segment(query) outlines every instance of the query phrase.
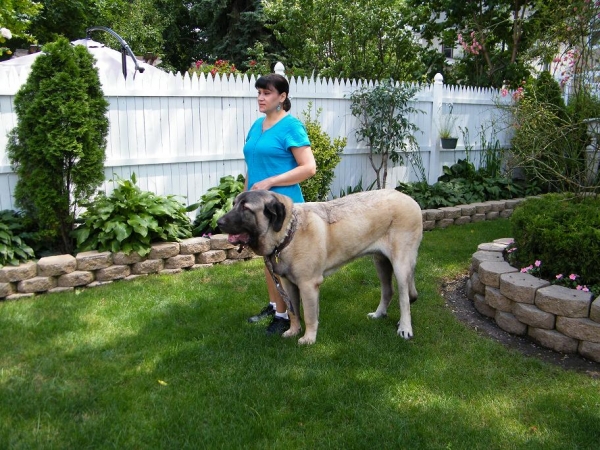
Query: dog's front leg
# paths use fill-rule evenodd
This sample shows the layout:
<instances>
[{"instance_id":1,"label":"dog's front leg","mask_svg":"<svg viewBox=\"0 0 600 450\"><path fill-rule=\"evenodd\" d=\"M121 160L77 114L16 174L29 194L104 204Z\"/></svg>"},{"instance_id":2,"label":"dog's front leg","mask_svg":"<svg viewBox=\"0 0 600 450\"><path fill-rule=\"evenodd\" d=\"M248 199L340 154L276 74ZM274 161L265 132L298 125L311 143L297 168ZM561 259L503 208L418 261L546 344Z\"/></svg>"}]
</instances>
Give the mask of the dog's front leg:
<instances>
[{"instance_id":1,"label":"dog's front leg","mask_svg":"<svg viewBox=\"0 0 600 450\"><path fill-rule=\"evenodd\" d=\"M318 329L319 305L319 291L320 283L312 282L314 283L308 282L300 286L300 292L303 308L303 313L306 331L303 337L299 339L298 343L302 345L313 344L316 342L317 331Z\"/></svg>"},{"instance_id":2,"label":"dog's front leg","mask_svg":"<svg viewBox=\"0 0 600 450\"><path fill-rule=\"evenodd\" d=\"M282 285L289 298L293 312L288 309L288 314L290 318L290 328L281 335L286 338L298 335L301 331L300 314L300 300L298 287L293 283L285 278L281 278Z\"/></svg>"}]
</instances>

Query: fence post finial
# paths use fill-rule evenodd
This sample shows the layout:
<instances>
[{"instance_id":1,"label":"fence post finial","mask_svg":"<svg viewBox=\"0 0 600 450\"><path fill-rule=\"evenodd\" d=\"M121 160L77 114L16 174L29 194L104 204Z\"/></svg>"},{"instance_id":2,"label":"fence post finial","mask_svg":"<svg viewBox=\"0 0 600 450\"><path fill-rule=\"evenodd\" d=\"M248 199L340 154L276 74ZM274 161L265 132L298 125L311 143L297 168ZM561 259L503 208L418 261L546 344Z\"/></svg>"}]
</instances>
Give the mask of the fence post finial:
<instances>
[{"instance_id":1,"label":"fence post finial","mask_svg":"<svg viewBox=\"0 0 600 450\"><path fill-rule=\"evenodd\" d=\"M275 73L280 75L285 76L285 68L283 64L284 63L278 62L275 64L274 71Z\"/></svg>"}]
</instances>

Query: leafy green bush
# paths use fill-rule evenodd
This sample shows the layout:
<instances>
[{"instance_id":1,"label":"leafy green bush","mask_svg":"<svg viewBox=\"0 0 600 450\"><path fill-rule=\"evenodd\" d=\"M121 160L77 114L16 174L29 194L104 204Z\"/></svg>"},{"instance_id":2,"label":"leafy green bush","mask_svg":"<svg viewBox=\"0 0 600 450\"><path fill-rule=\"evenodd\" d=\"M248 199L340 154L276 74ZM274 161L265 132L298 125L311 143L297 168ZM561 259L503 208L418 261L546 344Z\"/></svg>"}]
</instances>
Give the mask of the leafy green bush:
<instances>
[{"instance_id":1,"label":"leafy green bush","mask_svg":"<svg viewBox=\"0 0 600 450\"><path fill-rule=\"evenodd\" d=\"M141 190L136 184L136 177L133 173L130 180L124 180L118 177L114 180L118 186L108 198L103 192L99 193L93 201L84 205L87 209L81 216L82 223L74 232L77 242L78 251L93 250L130 253L134 251L143 257L151 251L151 243L159 241L177 241L181 239L191 237L191 223L186 214L187 208L172 196L159 196L151 192Z\"/></svg>"},{"instance_id":2,"label":"leafy green bush","mask_svg":"<svg viewBox=\"0 0 600 450\"><path fill-rule=\"evenodd\" d=\"M20 234L23 230L22 223L22 216L17 212L9 210L4 210L0 212L0 266L5 265L17 265L22 261L26 261L35 257L33 249L27 244Z\"/></svg>"},{"instance_id":3,"label":"leafy green bush","mask_svg":"<svg viewBox=\"0 0 600 450\"><path fill-rule=\"evenodd\" d=\"M600 197L578 197L568 194L549 194L541 197L528 199L517 207L510 219L516 251L511 253L511 257L518 266L524 267L541 260L540 271L542 278L553 280L560 274L566 275L577 274L583 282L589 285L600 285L600 272L597 265L600 260Z\"/></svg>"},{"instance_id":4,"label":"leafy green bush","mask_svg":"<svg viewBox=\"0 0 600 450\"><path fill-rule=\"evenodd\" d=\"M327 133L323 131L318 119L322 109L317 109L315 119L311 119L312 102L309 102L308 111L303 111L304 122L311 145L312 150L316 161L317 171L315 175L301 183L301 187L305 201L310 202L325 201L330 190L330 187L334 177L334 170L341 160L341 154L347 142L347 138L337 138L332 141Z\"/></svg>"},{"instance_id":5,"label":"leafy green bush","mask_svg":"<svg viewBox=\"0 0 600 450\"><path fill-rule=\"evenodd\" d=\"M201 198L200 202L189 207L190 210L198 208L197 214L193 224L193 236L199 236L212 234L220 232L216 221L229 211L232 207L233 201L237 195L243 191L245 180L244 176L240 174L236 179L230 175L221 178L218 186L210 188Z\"/></svg>"},{"instance_id":6,"label":"leafy green bush","mask_svg":"<svg viewBox=\"0 0 600 450\"><path fill-rule=\"evenodd\" d=\"M424 181L412 183L399 183L396 189L412 197L418 202L422 209L429 209L473 203L491 200L509 199L532 194L525 187L509 178L501 176L488 176L485 169L476 169L472 163L466 160L459 159L454 165L443 167L443 173L433 185L429 185Z\"/></svg>"}]
</instances>

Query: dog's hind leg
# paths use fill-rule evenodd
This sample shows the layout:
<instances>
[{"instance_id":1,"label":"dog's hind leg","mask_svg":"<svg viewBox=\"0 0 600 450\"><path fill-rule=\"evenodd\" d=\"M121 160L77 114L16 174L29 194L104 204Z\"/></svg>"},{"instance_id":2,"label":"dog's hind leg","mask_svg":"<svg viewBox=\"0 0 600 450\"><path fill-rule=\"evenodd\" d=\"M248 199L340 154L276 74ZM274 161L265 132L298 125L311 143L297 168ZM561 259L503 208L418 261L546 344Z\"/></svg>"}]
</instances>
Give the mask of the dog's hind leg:
<instances>
[{"instance_id":1,"label":"dog's hind leg","mask_svg":"<svg viewBox=\"0 0 600 450\"><path fill-rule=\"evenodd\" d=\"M399 293L400 319L398 325L397 334L405 339L411 339L413 335L410 306L411 300L411 296L416 293L416 289L414 286L414 268L409 261L401 257L394 260L394 271L397 281Z\"/></svg>"},{"instance_id":2,"label":"dog's hind leg","mask_svg":"<svg viewBox=\"0 0 600 450\"><path fill-rule=\"evenodd\" d=\"M393 282L392 284L393 267L388 258L383 255L374 255L374 261L381 286L381 295L380 302L376 311L374 312L368 313L368 317L376 319L386 317L387 315L387 310L393 295Z\"/></svg>"}]
</instances>

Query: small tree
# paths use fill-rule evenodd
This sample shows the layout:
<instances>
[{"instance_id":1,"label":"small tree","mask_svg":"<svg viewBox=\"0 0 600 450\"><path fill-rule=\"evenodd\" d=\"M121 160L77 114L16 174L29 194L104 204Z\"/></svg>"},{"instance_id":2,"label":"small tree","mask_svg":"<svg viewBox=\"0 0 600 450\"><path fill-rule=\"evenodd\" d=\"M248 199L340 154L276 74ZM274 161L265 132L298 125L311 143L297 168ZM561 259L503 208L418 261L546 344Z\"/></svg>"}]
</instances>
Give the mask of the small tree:
<instances>
[{"instance_id":1,"label":"small tree","mask_svg":"<svg viewBox=\"0 0 600 450\"><path fill-rule=\"evenodd\" d=\"M409 115L421 112L409 104L417 90L417 86L397 83L390 79L372 87L364 86L350 94L352 115L359 119L359 127L356 132L359 141L366 141L369 151L369 161L376 174L377 188L385 188L389 162L404 164L404 156L410 156L410 151L416 148L416 140L413 134L420 129L409 120ZM380 161L376 162L375 154L381 157Z\"/></svg>"},{"instance_id":2,"label":"small tree","mask_svg":"<svg viewBox=\"0 0 600 450\"><path fill-rule=\"evenodd\" d=\"M315 175L301 183L302 192L305 200L310 202L321 201L325 201L330 190L330 187L334 177L334 170L341 160L341 155L347 143L347 138L336 138L332 141L329 136L322 128L318 120L322 109L317 109L315 118L311 119L312 102L309 101L308 110L303 112L303 121L305 125L317 166L317 171Z\"/></svg>"},{"instance_id":3,"label":"small tree","mask_svg":"<svg viewBox=\"0 0 600 450\"><path fill-rule=\"evenodd\" d=\"M60 251L71 253L74 248L72 234L78 204L89 200L104 179L104 164L108 120L106 116L108 104L103 95L97 71L93 66L93 57L84 46L72 46L65 37L43 47L43 53L34 62L30 75L15 97L15 108L19 124L9 133L8 153L12 166L18 177L14 195L17 205L57 242Z\"/></svg>"}]
</instances>

